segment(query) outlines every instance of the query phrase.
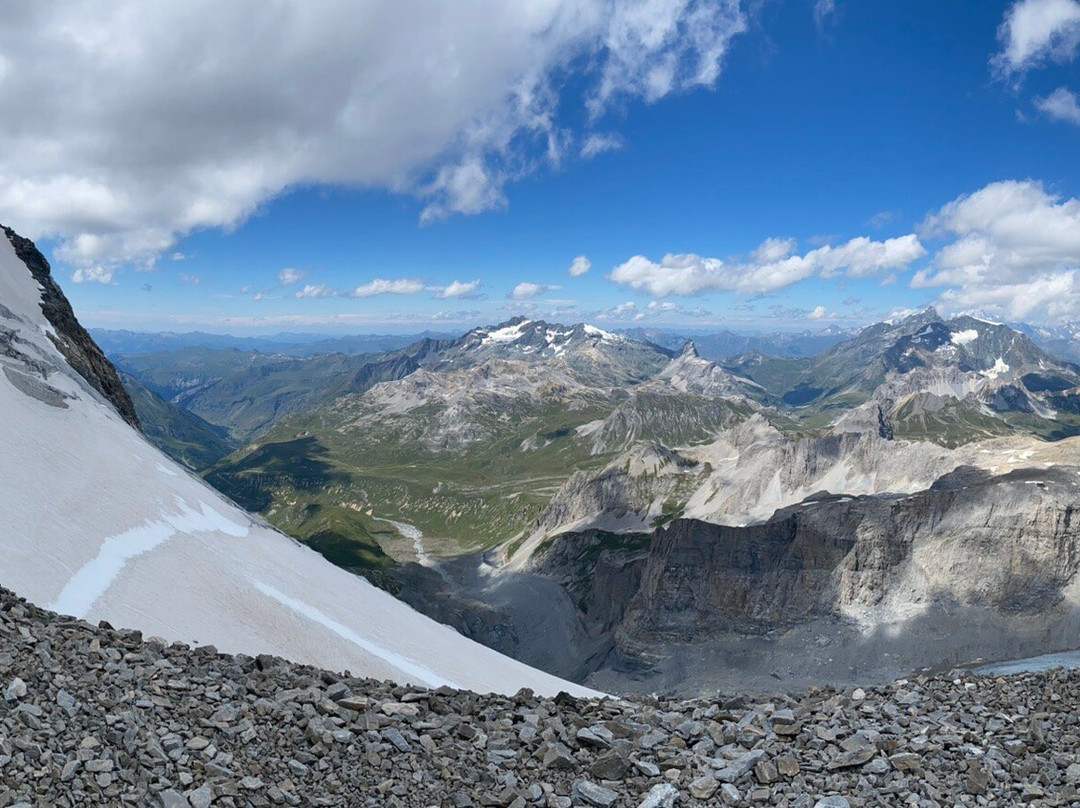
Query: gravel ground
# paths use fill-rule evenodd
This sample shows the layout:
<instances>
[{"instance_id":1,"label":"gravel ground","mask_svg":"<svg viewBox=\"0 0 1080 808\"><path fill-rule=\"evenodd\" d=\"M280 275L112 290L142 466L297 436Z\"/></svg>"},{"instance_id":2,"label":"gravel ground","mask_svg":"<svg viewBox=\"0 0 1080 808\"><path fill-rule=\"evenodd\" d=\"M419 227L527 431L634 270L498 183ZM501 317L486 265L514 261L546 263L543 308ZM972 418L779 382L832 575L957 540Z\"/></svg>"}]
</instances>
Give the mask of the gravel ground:
<instances>
[{"instance_id":1,"label":"gravel ground","mask_svg":"<svg viewBox=\"0 0 1080 808\"><path fill-rule=\"evenodd\" d=\"M1075 785L1080 779L1080 674L1061 670L994 678L964 674L901 681L873 690L812 689L793 696L722 696L698 700L537 698L525 690L512 697L405 687L295 665L273 657L228 656L54 615L0 589L0 806L164 806L455 806L584 806L644 808L732 805L834 808L887 805L925 806L1080 805Z\"/></svg>"}]
</instances>

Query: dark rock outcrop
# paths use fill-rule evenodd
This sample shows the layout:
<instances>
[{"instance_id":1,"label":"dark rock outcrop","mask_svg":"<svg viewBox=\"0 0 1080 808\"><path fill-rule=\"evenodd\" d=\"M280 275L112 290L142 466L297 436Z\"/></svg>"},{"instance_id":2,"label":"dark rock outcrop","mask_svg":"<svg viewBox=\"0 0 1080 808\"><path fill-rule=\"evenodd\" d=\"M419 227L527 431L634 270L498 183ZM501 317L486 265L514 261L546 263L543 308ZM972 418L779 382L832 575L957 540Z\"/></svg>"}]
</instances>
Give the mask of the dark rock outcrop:
<instances>
[{"instance_id":1,"label":"dark rock outcrop","mask_svg":"<svg viewBox=\"0 0 1080 808\"><path fill-rule=\"evenodd\" d=\"M32 241L19 235L9 228L0 226L19 257L42 288L41 307L43 313L55 331L55 336L49 336L72 368L113 405L124 420L137 429L141 427L133 402L124 388L114 367L77 319L69 302L52 276L50 265Z\"/></svg>"}]
</instances>

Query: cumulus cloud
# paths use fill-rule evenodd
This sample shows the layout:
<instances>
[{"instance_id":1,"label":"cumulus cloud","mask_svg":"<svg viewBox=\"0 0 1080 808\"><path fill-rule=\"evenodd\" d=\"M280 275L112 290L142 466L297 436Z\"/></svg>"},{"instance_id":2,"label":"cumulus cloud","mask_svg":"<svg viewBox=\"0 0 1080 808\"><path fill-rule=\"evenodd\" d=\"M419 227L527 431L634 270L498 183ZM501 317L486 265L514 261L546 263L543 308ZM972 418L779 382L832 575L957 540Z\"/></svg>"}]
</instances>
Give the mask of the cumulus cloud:
<instances>
[{"instance_id":1,"label":"cumulus cloud","mask_svg":"<svg viewBox=\"0 0 1080 808\"><path fill-rule=\"evenodd\" d=\"M597 319L602 320L641 320L645 318L645 313L638 310L637 304L631 300L602 311L597 314Z\"/></svg>"},{"instance_id":2,"label":"cumulus cloud","mask_svg":"<svg viewBox=\"0 0 1080 808\"><path fill-rule=\"evenodd\" d=\"M834 319L837 314L829 312L824 305L818 305L807 315L809 319L816 320Z\"/></svg>"},{"instance_id":3,"label":"cumulus cloud","mask_svg":"<svg viewBox=\"0 0 1080 808\"><path fill-rule=\"evenodd\" d=\"M477 290L482 283L478 280L463 282L456 280L445 286L430 286L417 279L384 279L378 278L350 290L337 290L324 283L314 284L306 284L294 294L295 298L318 298L341 297L368 298L383 295L411 295L423 292L434 292L435 299L474 299L478 297Z\"/></svg>"},{"instance_id":4,"label":"cumulus cloud","mask_svg":"<svg viewBox=\"0 0 1080 808\"><path fill-rule=\"evenodd\" d=\"M573 277L579 277L589 272L592 267L591 261L585 255L579 255L573 259L568 269L568 273Z\"/></svg>"},{"instance_id":5,"label":"cumulus cloud","mask_svg":"<svg viewBox=\"0 0 1080 808\"><path fill-rule=\"evenodd\" d=\"M100 266L88 266L76 269L71 275L71 281L77 284L90 283L98 283L106 285L111 285L115 283L113 270Z\"/></svg>"},{"instance_id":6,"label":"cumulus cloud","mask_svg":"<svg viewBox=\"0 0 1080 808\"><path fill-rule=\"evenodd\" d=\"M1077 95L1066 88L1060 86L1048 96L1036 99L1035 104L1037 108L1052 119L1069 123L1080 126L1080 100Z\"/></svg>"},{"instance_id":7,"label":"cumulus cloud","mask_svg":"<svg viewBox=\"0 0 1080 808\"><path fill-rule=\"evenodd\" d=\"M1065 62L1075 57L1080 40L1080 0L1019 0L1007 11L998 33L1002 49L992 60L996 68L1006 75L1022 72L1050 61Z\"/></svg>"},{"instance_id":8,"label":"cumulus cloud","mask_svg":"<svg viewBox=\"0 0 1080 808\"><path fill-rule=\"evenodd\" d=\"M649 303L647 308L650 312L663 314L664 313L672 313L680 311L681 307L676 303L669 301L664 301L662 302L653 300Z\"/></svg>"},{"instance_id":9,"label":"cumulus cloud","mask_svg":"<svg viewBox=\"0 0 1080 808\"><path fill-rule=\"evenodd\" d=\"M476 297L477 290L481 284L479 280L475 280L468 282L461 282L456 280L451 283L437 292L436 298L441 299L468 299Z\"/></svg>"},{"instance_id":10,"label":"cumulus cloud","mask_svg":"<svg viewBox=\"0 0 1080 808\"><path fill-rule=\"evenodd\" d=\"M748 262L725 263L722 259L689 254L667 254L658 263L638 254L616 268L607 276L614 282L659 298L671 295L690 296L706 292L725 291L760 293L775 291L812 277L833 277L841 273L850 277L868 277L887 271L905 269L927 254L925 249L913 233L901 237L879 241L860 236L838 246L821 246L802 255L795 254L796 242L792 239L769 239L753 252Z\"/></svg>"},{"instance_id":11,"label":"cumulus cloud","mask_svg":"<svg viewBox=\"0 0 1080 808\"><path fill-rule=\"evenodd\" d=\"M523 282L516 285L510 294L511 298L515 300L526 300L534 298L551 291L559 289L559 286L547 285L528 282Z\"/></svg>"},{"instance_id":12,"label":"cumulus cloud","mask_svg":"<svg viewBox=\"0 0 1080 808\"><path fill-rule=\"evenodd\" d=\"M1080 265L1080 200L1053 195L1040 183L1032 181L1004 181L990 184L974 193L953 200L927 219L921 230L927 238L941 238L945 243L935 254L931 266L916 272L910 284L914 289L944 288L939 301L948 310L983 310L1014 319L1080 314L1080 297L1077 293L1076 275Z\"/></svg>"},{"instance_id":13,"label":"cumulus cloud","mask_svg":"<svg viewBox=\"0 0 1080 808\"><path fill-rule=\"evenodd\" d=\"M423 221L503 206L506 184L581 151L594 153L604 142L596 127L611 106L636 97L652 102L672 93L715 84L732 41L747 25L738 0L549 0L537 4L490 0L372 0L359 7L346 0L274 3L240 0L223 5L211 0L73 0L66 3L6 3L0 34L0 108L20 111L0 131L0 218L32 236L60 238L57 258L83 268L120 261L148 266L194 229L234 226L282 193L303 185L363 186L413 194L424 200ZM579 127L580 108L583 101L590 117Z\"/></svg>"},{"instance_id":14,"label":"cumulus cloud","mask_svg":"<svg viewBox=\"0 0 1080 808\"><path fill-rule=\"evenodd\" d=\"M339 295L340 293L334 290L324 283L317 284L306 284L294 294L297 299L311 298L316 299L332 297Z\"/></svg>"},{"instance_id":15,"label":"cumulus cloud","mask_svg":"<svg viewBox=\"0 0 1080 808\"><path fill-rule=\"evenodd\" d=\"M355 298L367 298L386 294L403 295L416 294L423 291L427 288L421 281L413 279L397 279L393 280L383 279L375 279L370 282L359 286L347 294Z\"/></svg>"},{"instance_id":16,"label":"cumulus cloud","mask_svg":"<svg viewBox=\"0 0 1080 808\"><path fill-rule=\"evenodd\" d=\"M306 273L302 271L292 268L284 268L278 272L278 279L281 284L285 286L295 285L305 278Z\"/></svg>"}]
</instances>

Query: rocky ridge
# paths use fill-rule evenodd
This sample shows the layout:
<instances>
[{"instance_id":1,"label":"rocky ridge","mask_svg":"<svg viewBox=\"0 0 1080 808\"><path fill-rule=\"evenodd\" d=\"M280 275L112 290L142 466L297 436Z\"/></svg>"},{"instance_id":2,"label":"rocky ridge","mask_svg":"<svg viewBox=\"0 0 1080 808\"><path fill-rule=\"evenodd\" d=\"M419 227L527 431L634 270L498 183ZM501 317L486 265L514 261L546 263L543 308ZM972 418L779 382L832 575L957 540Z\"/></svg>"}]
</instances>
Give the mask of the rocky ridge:
<instances>
[{"instance_id":1,"label":"rocky ridge","mask_svg":"<svg viewBox=\"0 0 1080 808\"><path fill-rule=\"evenodd\" d=\"M1063 805L1075 803L1080 780L1079 673L1059 671L986 679L963 672L898 681L876 690L823 688L753 700L738 696L682 701L654 697L638 700L539 698L524 690L512 697L405 687L292 664L275 657L221 656L212 647L192 648L55 615L0 589L0 632L6 639L0 658L0 806L157 805L167 808L288 805L427 807L512 806L650 808L703 805L760 805L837 808L899 804L923 807L996 804Z\"/></svg>"},{"instance_id":2,"label":"rocky ridge","mask_svg":"<svg viewBox=\"0 0 1080 808\"><path fill-rule=\"evenodd\" d=\"M116 370L77 319L69 302L53 278L49 263L30 240L22 237L9 228L0 226L3 233L10 242L16 253L42 288L41 311L56 332L49 336L70 366L114 406L125 421L137 429L141 427L133 402L123 386Z\"/></svg>"}]
</instances>

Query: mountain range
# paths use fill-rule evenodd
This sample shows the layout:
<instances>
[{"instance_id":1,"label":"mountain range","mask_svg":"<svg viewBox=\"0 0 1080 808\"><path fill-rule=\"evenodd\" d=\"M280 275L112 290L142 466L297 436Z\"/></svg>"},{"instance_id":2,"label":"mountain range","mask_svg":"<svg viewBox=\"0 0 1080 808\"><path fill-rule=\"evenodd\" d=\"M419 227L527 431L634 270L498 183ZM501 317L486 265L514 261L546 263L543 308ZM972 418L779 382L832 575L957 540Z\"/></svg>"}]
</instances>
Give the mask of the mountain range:
<instances>
[{"instance_id":1,"label":"mountain range","mask_svg":"<svg viewBox=\"0 0 1080 808\"><path fill-rule=\"evenodd\" d=\"M827 348L809 356L769 356L756 349L722 362L704 358L695 341L662 344L581 324L561 325L519 317L448 339L426 338L385 354L299 360L210 352L201 379L158 357L119 357L120 365L230 432L242 447L204 470L207 481L279 527L464 633L536 666L608 689L694 689L746 682L839 680L861 672L881 678L919 666L1068 646L1073 626L1071 567L1049 578L1036 598L1025 595L1048 547L1071 546L1073 486L1066 470L1075 463L1080 369L1044 351L1023 331L975 317L944 318L931 309L850 333L834 329ZM966 559L993 535L1047 536L1043 550L1016 538L991 566L998 582L992 599L972 595L989 573ZM964 643L907 641L917 624L940 634L956 612L955 625L968 625ZM979 537L961 538L980 501L992 504ZM717 661L751 650L756 661L733 667ZM253 404L267 410L260 421L247 420ZM933 526L955 524L946 537Z\"/></svg>"},{"instance_id":2,"label":"mountain range","mask_svg":"<svg viewBox=\"0 0 1080 808\"><path fill-rule=\"evenodd\" d=\"M1080 506L1080 368L1050 355L1019 329L972 317L943 318L933 310L870 326L809 357L777 357L754 351L720 362L703 357L694 341L671 347L582 324L560 325L520 317L453 337L425 337L387 351L296 356L230 347L187 347L117 357L118 373L80 325L33 245L6 231L0 289L4 411L11 427L2 510L11 516L0 572L20 593L62 612L136 626L150 633L252 653L255 649L395 678L509 691L524 683L552 692L574 681L609 691L710 689L881 680L922 668L1080 647L1080 595L1074 515Z\"/></svg>"}]
</instances>

